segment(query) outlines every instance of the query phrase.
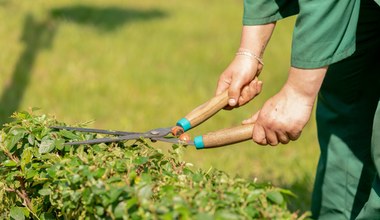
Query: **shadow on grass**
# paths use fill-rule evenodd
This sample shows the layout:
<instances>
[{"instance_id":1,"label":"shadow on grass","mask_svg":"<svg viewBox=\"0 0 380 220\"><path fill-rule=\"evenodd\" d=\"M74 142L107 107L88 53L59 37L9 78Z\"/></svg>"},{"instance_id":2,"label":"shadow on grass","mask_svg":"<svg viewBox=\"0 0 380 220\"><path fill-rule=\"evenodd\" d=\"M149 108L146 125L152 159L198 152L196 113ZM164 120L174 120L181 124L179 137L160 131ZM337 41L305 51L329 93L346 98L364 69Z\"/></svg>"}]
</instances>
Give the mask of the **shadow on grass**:
<instances>
[{"instance_id":1,"label":"shadow on grass","mask_svg":"<svg viewBox=\"0 0 380 220\"><path fill-rule=\"evenodd\" d=\"M9 0L0 0L0 6L6 6L9 2Z\"/></svg>"},{"instance_id":2,"label":"shadow on grass","mask_svg":"<svg viewBox=\"0 0 380 220\"><path fill-rule=\"evenodd\" d=\"M44 49L51 47L54 40L54 36L61 22L73 22L86 26L90 25L101 31L111 31L129 22L141 21L145 21L157 18L163 18L167 14L157 9L146 10L119 8L115 7L104 7L100 8L91 6L79 5L53 9L49 12L50 17L44 21L37 21L32 14L27 14L24 20L21 42L25 45L23 50L19 58L16 63L11 79L7 80L0 99L0 126L7 122L11 121L10 115L14 112L18 110L26 89L30 81L34 63L39 52ZM5 0L0 0L2 3Z\"/></svg>"},{"instance_id":3,"label":"shadow on grass","mask_svg":"<svg viewBox=\"0 0 380 220\"><path fill-rule=\"evenodd\" d=\"M25 18L23 27L22 36L20 40L25 46L19 58L16 63L11 79L7 82L0 98L0 121L1 125L10 121L9 117L13 112L17 110L23 97L26 88L30 81L30 77L37 54L42 49L51 47L53 38L57 28L49 21L43 22L37 22L31 14L28 14Z\"/></svg>"},{"instance_id":4,"label":"shadow on grass","mask_svg":"<svg viewBox=\"0 0 380 220\"><path fill-rule=\"evenodd\" d=\"M67 7L54 9L51 12L51 16L56 20L76 23L84 25L91 25L95 27L100 30L108 31L113 30L120 26L129 22L144 21L165 17L167 15L163 11L156 9L143 10L137 9L130 9L114 7L98 8L89 6L81 5Z\"/></svg>"}]
</instances>

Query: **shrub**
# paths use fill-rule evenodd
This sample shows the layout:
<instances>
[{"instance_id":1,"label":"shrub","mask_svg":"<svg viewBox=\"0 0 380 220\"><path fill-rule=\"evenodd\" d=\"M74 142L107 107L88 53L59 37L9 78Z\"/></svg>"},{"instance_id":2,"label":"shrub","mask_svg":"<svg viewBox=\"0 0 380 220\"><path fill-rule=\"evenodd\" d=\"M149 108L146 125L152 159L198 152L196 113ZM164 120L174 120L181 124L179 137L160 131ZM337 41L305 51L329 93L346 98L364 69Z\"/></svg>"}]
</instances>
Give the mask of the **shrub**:
<instances>
[{"instance_id":1,"label":"shrub","mask_svg":"<svg viewBox=\"0 0 380 220\"><path fill-rule=\"evenodd\" d=\"M222 171L211 169L207 171L194 168L189 164L179 159L184 146L174 145L167 154L149 145L145 140L106 144L71 146L63 145L67 140L80 140L98 137L101 135L82 133L63 130L59 131L50 129L50 125L65 125L51 117L25 112L13 114L14 121L4 126L0 133L0 218L29 219L203 219L300 219L305 218L287 210L284 195L292 193L285 190L239 178L232 178Z\"/></svg>"}]
</instances>

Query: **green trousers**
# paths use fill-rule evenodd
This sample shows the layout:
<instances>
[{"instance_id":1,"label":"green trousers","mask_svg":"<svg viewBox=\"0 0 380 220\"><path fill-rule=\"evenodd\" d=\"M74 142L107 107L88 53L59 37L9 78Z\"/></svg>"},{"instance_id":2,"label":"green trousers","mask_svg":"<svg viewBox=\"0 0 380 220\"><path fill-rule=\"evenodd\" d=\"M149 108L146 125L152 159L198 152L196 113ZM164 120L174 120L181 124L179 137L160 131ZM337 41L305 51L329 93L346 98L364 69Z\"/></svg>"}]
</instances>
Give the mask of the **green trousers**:
<instances>
[{"instance_id":1,"label":"green trousers","mask_svg":"<svg viewBox=\"0 0 380 220\"><path fill-rule=\"evenodd\" d=\"M370 1L362 0L357 33L357 50L353 55L346 59L330 66L327 73L318 97L316 115L317 119L318 135L321 153L318 165L312 200L312 219L330 220L363 219L373 220L380 219L380 102L380 6L372 5Z\"/></svg>"}]
</instances>

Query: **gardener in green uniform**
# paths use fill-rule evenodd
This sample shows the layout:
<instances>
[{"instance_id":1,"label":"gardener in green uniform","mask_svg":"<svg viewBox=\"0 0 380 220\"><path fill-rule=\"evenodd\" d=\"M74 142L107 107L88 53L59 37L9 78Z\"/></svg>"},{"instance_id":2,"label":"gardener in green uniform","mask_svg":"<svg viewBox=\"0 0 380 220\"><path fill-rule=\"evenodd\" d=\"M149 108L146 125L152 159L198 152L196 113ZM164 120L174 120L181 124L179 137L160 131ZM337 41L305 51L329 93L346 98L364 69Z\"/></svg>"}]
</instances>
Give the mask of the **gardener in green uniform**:
<instances>
[{"instance_id":1,"label":"gardener in green uniform","mask_svg":"<svg viewBox=\"0 0 380 220\"><path fill-rule=\"evenodd\" d=\"M242 36L240 46L233 61L221 75L218 83L217 94L229 90L229 106L236 107L243 105L254 97L262 89L256 78L263 67L262 55L274 29L276 21L289 16L298 14L293 35L291 65L287 81L278 93L266 101L260 110L242 123L255 123L252 139L260 145L275 145L297 139L309 119L317 96L317 117L318 135L321 153L317 171L312 204L312 218L333 220L344 219L380 219L380 103L380 0L349 0L345 1L325 0L318 1L302 0L245 0Z\"/></svg>"}]
</instances>

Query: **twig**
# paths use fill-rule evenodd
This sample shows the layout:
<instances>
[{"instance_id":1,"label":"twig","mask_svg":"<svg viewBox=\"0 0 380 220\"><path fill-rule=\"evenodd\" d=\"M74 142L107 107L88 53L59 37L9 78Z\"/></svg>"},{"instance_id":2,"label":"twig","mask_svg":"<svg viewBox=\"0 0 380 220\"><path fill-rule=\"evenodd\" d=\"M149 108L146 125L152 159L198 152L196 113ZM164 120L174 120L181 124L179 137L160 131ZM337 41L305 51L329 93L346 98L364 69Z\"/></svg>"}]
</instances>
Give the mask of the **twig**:
<instances>
[{"instance_id":1,"label":"twig","mask_svg":"<svg viewBox=\"0 0 380 220\"><path fill-rule=\"evenodd\" d=\"M12 160L18 163L19 162L19 158L18 158L9 152L8 150L1 141L3 140L1 138L0 140L0 146L4 153ZM1 137L1 134L0 136Z\"/></svg>"},{"instance_id":2,"label":"twig","mask_svg":"<svg viewBox=\"0 0 380 220\"><path fill-rule=\"evenodd\" d=\"M27 207L32 208L31 202L28 195L26 191L25 182L24 178L20 177L16 177L17 181L18 179L20 183L20 192L22 196L20 197L24 199L24 203L25 202Z\"/></svg>"},{"instance_id":3,"label":"twig","mask_svg":"<svg viewBox=\"0 0 380 220\"><path fill-rule=\"evenodd\" d=\"M31 213L36 217L36 219L40 220L40 219L37 215L37 214L32 211L32 206L29 198L27 194L24 189L21 189L21 191L13 189L14 188L5 188L5 191L9 192L13 192L17 194L22 200L23 198L23 204L29 211Z\"/></svg>"}]
</instances>

